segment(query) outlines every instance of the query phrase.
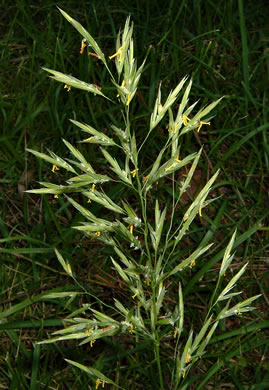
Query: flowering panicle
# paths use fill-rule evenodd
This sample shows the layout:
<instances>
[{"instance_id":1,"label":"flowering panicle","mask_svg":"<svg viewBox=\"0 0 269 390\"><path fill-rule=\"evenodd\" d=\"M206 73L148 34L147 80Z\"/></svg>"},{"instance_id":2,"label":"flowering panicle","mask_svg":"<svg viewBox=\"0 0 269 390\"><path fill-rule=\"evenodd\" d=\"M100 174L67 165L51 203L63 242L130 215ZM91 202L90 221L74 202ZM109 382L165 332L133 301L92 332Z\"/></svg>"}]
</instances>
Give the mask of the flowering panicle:
<instances>
[{"instance_id":1,"label":"flowering panicle","mask_svg":"<svg viewBox=\"0 0 269 390\"><path fill-rule=\"evenodd\" d=\"M174 339L175 350L174 367L171 388L180 389L182 378L188 375L192 366L203 356L220 320L235 315L240 316L253 309L250 305L258 296L231 304L232 298L242 293L233 290L245 270L246 264L234 274L229 282L222 288L224 276L233 258L234 234L224 252L216 285L208 306L209 310L203 324L196 334L191 330L185 341L186 327L183 287L179 282L177 300L169 300L166 293L170 286L176 287L172 279L177 273L175 280L184 280L204 255L209 252L212 244L207 244L207 236L196 238L197 248L189 247L187 252L179 248L185 235L190 234L190 227L194 219L202 216L211 200L207 200L210 192L215 185L219 173L217 170L187 204L183 196L193 178L203 149L183 157L181 152L182 136L191 131L199 133L202 127L211 125L210 113L222 99L216 101L194 112L197 103L189 104L192 81L183 76L174 89L166 94L160 82L147 131L140 132L138 144L136 130L140 128L137 107L132 107L146 60L139 66L134 55L133 26L128 16L123 30L117 36L115 53L106 57L99 45L86 29L61 9L62 14L82 36L80 55L86 50L88 54L84 59L95 63L98 57L98 69L102 64L110 74L113 89L93 83L89 83L55 70L44 68L53 80L60 82L69 93L72 88L91 94L91 98L102 99L108 104L114 100L112 109L106 107L103 114L109 112L110 117L106 128L71 119L71 123L88 136L79 140L79 146L74 146L66 140L62 140L72 157L64 159L49 150L47 154L28 149L31 153L47 162L53 174L61 184L41 182L42 188L27 191L31 193L49 194L71 205L82 218L73 218L79 223L72 227L83 234L90 245L99 243L101 251L104 245L109 247L113 256L105 256L113 268L113 276L98 281L111 289L122 287L125 304L116 299L103 302L98 291L88 290L87 283L79 282L76 277L74 260L65 259L56 248L55 254L66 275L72 279L76 287L71 292L66 288L43 295L41 299L68 298L67 305L88 301L66 318L64 328L54 332L53 337L38 343L42 344L70 340L80 345L88 343L91 348L100 338L117 337L125 333L124 340L133 339L133 343L144 342L152 346L159 375L160 389L164 389L161 359L165 355L162 351L163 343ZM104 388L106 383L115 388L120 387L95 368L66 359L68 363L84 371L95 379L95 388ZM148 143L154 129L160 129L167 124L168 130L158 152ZM173 200L171 208L167 203L169 192ZM121 105L122 110L113 110L117 102ZM150 158L144 158L146 144ZM70 177L56 172L64 169ZM110 98L104 94L103 90L110 92ZM99 162L105 163L103 168L99 168ZM151 165L143 167L144 160ZM73 253L65 253L71 259ZM88 153L82 153L89 146ZM187 290L189 285L184 282Z\"/></svg>"}]
</instances>

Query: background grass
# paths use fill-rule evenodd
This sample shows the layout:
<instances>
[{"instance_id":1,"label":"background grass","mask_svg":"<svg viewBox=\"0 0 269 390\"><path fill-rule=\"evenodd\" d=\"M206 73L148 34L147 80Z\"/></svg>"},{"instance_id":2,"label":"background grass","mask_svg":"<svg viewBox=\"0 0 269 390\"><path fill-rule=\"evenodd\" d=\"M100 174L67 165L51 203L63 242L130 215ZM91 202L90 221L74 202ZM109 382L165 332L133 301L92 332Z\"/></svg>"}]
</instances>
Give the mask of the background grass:
<instances>
[{"instance_id":1,"label":"background grass","mask_svg":"<svg viewBox=\"0 0 269 390\"><path fill-rule=\"evenodd\" d=\"M75 289L55 259L53 248L57 247L70 260L80 282L93 293L108 303L114 295L128 301L128 293L111 271L109 258L110 252L98 244L85 239L70 228L80 218L64 200L23 194L25 189L35 187L38 180L56 180L47 164L25 153L25 147L43 151L49 148L61 156L68 156L62 137L75 144L79 137L68 117L91 123L99 129L105 129L111 121L119 118L118 108L110 107L100 99L77 91L67 92L58 84L50 80L40 67L45 66L103 86L105 93L110 93L107 74L96 60L79 55L80 35L58 14L57 4L85 26L101 45L106 55L114 53L114 38L130 13L134 22L136 54L140 64L151 44L148 61L141 79L137 102L133 106L133 121L139 140L143 139L160 79L168 93L186 73L193 77L192 99L204 104L225 95L210 126L202 129L200 135L187 135L182 146L182 154L197 151L204 144L204 153L191 191L195 192L201 183L219 167L223 171L213 191L223 197L210 207L201 220L195 222L186 242L186 248L179 248L178 257L202 241L213 240L215 244L209 257L205 257L190 274L185 285L186 311L191 324L199 328L199 315L206 309L206 301L216 277L222 250L234 229L238 229L237 249L233 271L249 260L248 270L238 288L244 289L244 298L260 293L264 295L256 304L257 310L243 317L224 322L212 342L204 362L193 373L190 388L239 389L268 389L268 246L268 177L269 169L268 150L268 77L269 73L268 28L268 9L263 1L226 0L138 1L79 1L58 1L6 1L1 7L1 56L0 105L2 122L0 138L0 191L1 203L0 226L0 275L2 289L0 299L2 310L0 314L1 347L0 382L2 388L17 389L93 389L93 381L73 367L67 366L63 357L94 366L128 389L158 389L152 357L148 345L141 344L135 350L128 339L121 346L113 338L89 347L78 348L74 342L34 347L33 343L47 337L55 327L62 326L62 319L86 301L83 297L71 302L60 300L43 301L44 292ZM159 126L143 159L146 164L154 161L159 145L167 135L164 126ZM87 157L98 165L103 161L95 149L80 146ZM172 195L169 185L160 185L158 192L163 202ZM120 188L113 187L110 192L114 199L121 198ZM167 344L167 363L171 357L172 347ZM170 299L174 300L175 294L172 287ZM205 274L210 265L214 270ZM95 212L103 212L96 205Z\"/></svg>"}]
</instances>

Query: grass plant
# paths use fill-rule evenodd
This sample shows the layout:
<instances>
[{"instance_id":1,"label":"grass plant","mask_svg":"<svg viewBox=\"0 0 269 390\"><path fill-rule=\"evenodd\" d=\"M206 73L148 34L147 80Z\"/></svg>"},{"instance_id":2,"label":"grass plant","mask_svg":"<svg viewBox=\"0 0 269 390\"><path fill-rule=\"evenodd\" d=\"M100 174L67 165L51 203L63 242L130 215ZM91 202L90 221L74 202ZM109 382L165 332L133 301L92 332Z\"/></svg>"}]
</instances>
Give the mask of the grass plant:
<instances>
[{"instance_id":1,"label":"grass plant","mask_svg":"<svg viewBox=\"0 0 269 390\"><path fill-rule=\"evenodd\" d=\"M81 122L71 119L72 123L91 136L80 142L98 145L109 167L109 175L98 173L80 151L67 141L63 140L75 161L63 159L51 151L47 154L28 149L33 154L51 164L53 173L63 168L74 175L63 184L54 184L47 182L39 182L44 188L28 190L28 193L43 194L53 194L56 199L63 194L87 221L74 228L84 233L88 237L102 242L113 249L117 260L111 256L112 264L129 291L130 303L125 306L115 297L113 311L109 316L104 310L96 309L96 305L107 306L106 302L99 299L94 303L82 305L64 320L69 326L54 333L55 337L38 343L53 343L64 340L82 340L79 345L90 343L91 347L98 339L116 336L121 343L121 336L132 334L135 348L141 343L148 343L154 352L154 359L159 375L158 388L163 389L168 386L174 389L187 388L191 369L203 355L220 321L234 315L239 315L254 309L251 304L260 294L232 305L232 299L242 292L231 292L246 269L247 263L233 276L224 289L220 291L223 276L228 269L233 258L231 253L235 237L234 233L224 253L217 283L209 303L208 310L199 332L194 336L192 326L186 341L181 336L185 326L183 293L181 284L188 268L194 268L199 257L209 250L212 244L198 246L185 258L177 259L178 248L196 216L202 217L202 209L212 203L207 197L218 176L218 171L210 178L183 213L182 220L175 210L180 207L184 210L182 199L190 184L200 158L202 149L181 159L180 151L182 136L192 131L199 131L204 126L210 126L211 112L222 99L216 101L193 112L198 102L188 103L192 80L186 85L187 77L183 78L162 103L162 90L160 85L150 120L149 129L145 132L143 141L138 145L135 127L132 123L131 107L146 60L138 67L134 54L133 27L128 16L123 31L118 33L115 52L108 60L114 59L117 73L114 77L103 52L97 42L82 25L60 9L62 14L82 36L80 55L87 49L87 54L98 58L109 73L117 94L116 98L122 106L122 120L114 118L109 135ZM145 148L152 132L167 117L167 139L151 167L144 167L140 162L140 152ZM90 84L55 70L44 68L54 80L63 83L68 92L75 88L101 96L112 103L116 101L102 93L102 86ZM153 194L153 187L167 178L172 179L173 194L171 207L168 202L161 211L158 196ZM78 202L68 195L73 193L82 195L90 202L95 201L114 213L114 217L108 219L100 218L84 206L85 202ZM125 383L118 385L95 368L67 359L69 363L86 372L96 380L96 388L107 383L126 389ZM172 275L180 273L177 304L171 309L164 302L168 285ZM166 384L163 379L164 361L163 346L174 338L176 346L169 365L173 367L170 380ZM116 204L106 193L105 183L113 181L122 185L129 196L121 200L121 205ZM87 295L91 295L76 279L69 262L55 249L56 255L64 270ZM72 301L79 293L74 291L45 294L45 298L67 298ZM190 166L179 186L175 181L175 174L186 166ZM155 207L155 222L151 221L149 207L152 202ZM119 150L116 159L108 150L109 145ZM183 95L174 114L173 108L181 93ZM130 204L133 197L137 199L136 211Z\"/></svg>"},{"instance_id":2,"label":"grass plant","mask_svg":"<svg viewBox=\"0 0 269 390\"><path fill-rule=\"evenodd\" d=\"M113 306L111 295L126 304L131 301L127 288L111 270L111 251L95 240L81 239L81 234L68 226L77 226L83 220L62 196L27 197L22 194L32 180L46 181L68 179L61 170L55 174L42 161L37 163L24 152L26 147L44 152L44 145L66 159L66 147L61 141L62 136L73 145L77 140L73 124L68 122L68 116L98 129L109 129L112 121L120 118L119 105L85 93L63 92L60 84L47 82L41 66L58 70L105 87L101 91L114 100L114 86L109 87L109 74L93 56L79 55L78 35L59 19L52 2L32 6L21 1L7 6L1 15L4 31L1 61L2 80L1 110L3 121L1 140L1 195L3 208L1 214L2 298L1 329L3 333L1 383L8 388L89 388L93 380L79 370L65 364L60 357L82 362L115 379L115 383L125 383L131 388L147 387L158 388L154 358L149 356L150 343L131 344L132 335L128 333L123 349L113 338L105 338L90 346L79 347L71 341L32 347L32 341L47 339L47 330L62 326L62 320L87 301L77 284L73 284L55 262L54 246L69 261L78 281L93 297L91 303L99 301L99 310L103 311L102 300ZM266 132L268 128L267 92L264 88L264 76L267 71L266 36L263 29L264 17L259 6L243 7L243 2L212 3L184 2L178 10L172 0L165 11L160 4L153 10L149 2L145 8L138 2L134 5L110 3L106 9L101 9L97 2L83 3L78 11L71 1L65 1L62 7L71 10L102 44L106 59L113 53L111 42L126 16L130 13L135 21L135 46L139 65L147 51L144 44L152 44L136 97L130 104L131 126L136 129L137 144L141 145L158 90L159 80L162 79L162 95L167 96L176 83L187 74L192 74L193 87L190 91L190 102L200 99L199 107L225 95L210 126L185 134L180 153L184 156L198 152L203 144L201 156L192 180L184 211L201 188L194 183L204 182L220 167L221 173L213 185L212 196L223 196L209 204L202 216L194 220L185 239L187 243L175 253L175 258L185 258L196 247L214 243L182 280L185 308L185 319L189 318L196 334L202 326L208 300L217 281L216 277L224 252L233 231L238 228L234 246L236 253L231 270L223 278L227 284L245 262L250 263L237 290L245 289L244 298L263 293L258 303L260 310L220 322L216 335L210 340L202 365L197 365L188 385L193 388L221 387L230 382L235 388L266 388L268 377L266 370L267 339L265 330L268 326L266 292L267 215L264 211L268 173L268 142ZM167 130L161 121L150 135L150 154L147 147L140 150L141 166L151 166L158 154L160 144L164 145L167 139ZM148 192L158 196L161 214L167 202L175 199L174 185L183 179L175 173L175 181L166 179ZM96 169L105 161L103 155L96 152L98 148L80 143L77 148ZM121 199L130 193L122 192L121 183L105 183L108 197L119 205ZM166 341L163 368L165 384L171 377L170 362L174 345ZM178 299L178 286L174 280L164 299L164 307L173 307ZM100 216L101 206L93 201L82 205ZM133 195L129 204L137 211L140 199ZM154 220L155 204L151 201L147 210ZM69 302L61 296L68 291L74 292ZM116 365L112 351L116 351L122 366ZM110 146L108 150L113 157L120 158ZM181 340L188 341L188 335L184 329ZM114 319L113 308L105 308ZM77 194L74 199L80 203L82 198ZM170 278L179 282L177 273ZM112 60L107 64L112 72ZM36 27L42 22L42 30ZM174 260L169 259L172 269ZM59 297L50 297L57 292ZM111 175L105 168L104 174Z\"/></svg>"}]
</instances>

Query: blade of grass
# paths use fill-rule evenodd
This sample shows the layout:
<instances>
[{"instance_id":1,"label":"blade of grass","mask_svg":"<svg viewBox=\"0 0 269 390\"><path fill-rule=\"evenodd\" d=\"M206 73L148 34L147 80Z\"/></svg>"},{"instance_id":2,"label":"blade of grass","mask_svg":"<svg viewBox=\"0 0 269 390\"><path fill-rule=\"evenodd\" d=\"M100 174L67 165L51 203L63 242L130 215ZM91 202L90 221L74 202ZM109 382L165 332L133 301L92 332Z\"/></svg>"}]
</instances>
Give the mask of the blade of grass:
<instances>
[{"instance_id":1,"label":"blade of grass","mask_svg":"<svg viewBox=\"0 0 269 390\"><path fill-rule=\"evenodd\" d=\"M40 345L37 344L34 346L34 350L32 364L32 370L30 386L29 390L35 390L37 387L37 381L39 368L40 362L40 349L41 349Z\"/></svg>"}]
</instances>

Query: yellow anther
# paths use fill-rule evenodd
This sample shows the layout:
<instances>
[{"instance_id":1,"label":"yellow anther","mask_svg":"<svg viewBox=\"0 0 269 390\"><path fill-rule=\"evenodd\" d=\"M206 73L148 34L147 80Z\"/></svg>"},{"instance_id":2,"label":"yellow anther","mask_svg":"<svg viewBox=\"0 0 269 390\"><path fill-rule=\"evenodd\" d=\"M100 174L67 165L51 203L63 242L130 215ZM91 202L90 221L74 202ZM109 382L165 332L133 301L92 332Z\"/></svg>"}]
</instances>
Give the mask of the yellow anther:
<instances>
[{"instance_id":1,"label":"yellow anther","mask_svg":"<svg viewBox=\"0 0 269 390\"><path fill-rule=\"evenodd\" d=\"M183 115L183 123L185 127L191 119L189 118L185 115Z\"/></svg>"},{"instance_id":2,"label":"yellow anther","mask_svg":"<svg viewBox=\"0 0 269 390\"><path fill-rule=\"evenodd\" d=\"M190 361L191 356L189 352L188 352L185 359L185 363L189 363Z\"/></svg>"},{"instance_id":3,"label":"yellow anther","mask_svg":"<svg viewBox=\"0 0 269 390\"><path fill-rule=\"evenodd\" d=\"M83 54L85 47L87 46L85 42L85 39L82 39L81 43L80 54Z\"/></svg>"},{"instance_id":4,"label":"yellow anther","mask_svg":"<svg viewBox=\"0 0 269 390\"><path fill-rule=\"evenodd\" d=\"M93 84L94 87L100 91L102 90L102 88L96 84Z\"/></svg>"},{"instance_id":5,"label":"yellow anther","mask_svg":"<svg viewBox=\"0 0 269 390\"><path fill-rule=\"evenodd\" d=\"M148 180L149 176L150 175L145 176L143 179L143 183L144 183Z\"/></svg>"},{"instance_id":6,"label":"yellow anther","mask_svg":"<svg viewBox=\"0 0 269 390\"><path fill-rule=\"evenodd\" d=\"M123 46L122 46L115 52L117 53L115 53L111 56L109 56L109 59L111 59L115 57L119 56L119 62L122 62L122 52Z\"/></svg>"},{"instance_id":7,"label":"yellow anther","mask_svg":"<svg viewBox=\"0 0 269 390\"><path fill-rule=\"evenodd\" d=\"M89 198L88 197L87 203L91 203L91 199Z\"/></svg>"},{"instance_id":8,"label":"yellow anther","mask_svg":"<svg viewBox=\"0 0 269 390\"><path fill-rule=\"evenodd\" d=\"M84 140L84 142L92 140L94 137L95 136L92 136Z\"/></svg>"},{"instance_id":9,"label":"yellow anther","mask_svg":"<svg viewBox=\"0 0 269 390\"><path fill-rule=\"evenodd\" d=\"M198 122L199 124L199 128L198 126L197 132L199 132L202 126L205 125L209 125L212 123L208 122L204 122L199 120Z\"/></svg>"},{"instance_id":10,"label":"yellow anther","mask_svg":"<svg viewBox=\"0 0 269 390\"><path fill-rule=\"evenodd\" d=\"M132 224L130 225L129 225L128 229L129 229L131 234L133 234L133 229L134 225Z\"/></svg>"},{"instance_id":11,"label":"yellow anther","mask_svg":"<svg viewBox=\"0 0 269 390\"><path fill-rule=\"evenodd\" d=\"M199 216L202 217L202 205L200 205L199 210Z\"/></svg>"},{"instance_id":12,"label":"yellow anther","mask_svg":"<svg viewBox=\"0 0 269 390\"><path fill-rule=\"evenodd\" d=\"M135 169L131 171L132 176L135 177L137 172L137 169Z\"/></svg>"},{"instance_id":13,"label":"yellow anther","mask_svg":"<svg viewBox=\"0 0 269 390\"><path fill-rule=\"evenodd\" d=\"M175 160L176 162L180 163L181 161L179 158L179 153L177 157Z\"/></svg>"},{"instance_id":14,"label":"yellow anther","mask_svg":"<svg viewBox=\"0 0 269 390\"><path fill-rule=\"evenodd\" d=\"M96 381L96 388L97 390L100 384L101 384L101 380L98 378Z\"/></svg>"},{"instance_id":15,"label":"yellow anther","mask_svg":"<svg viewBox=\"0 0 269 390\"><path fill-rule=\"evenodd\" d=\"M71 86L66 84L65 84L64 88L67 89L68 93L71 89Z\"/></svg>"},{"instance_id":16,"label":"yellow anther","mask_svg":"<svg viewBox=\"0 0 269 390\"><path fill-rule=\"evenodd\" d=\"M90 342L90 346L93 347L93 344L97 341L95 340L91 340Z\"/></svg>"},{"instance_id":17,"label":"yellow anther","mask_svg":"<svg viewBox=\"0 0 269 390\"><path fill-rule=\"evenodd\" d=\"M131 99L131 95L129 92L126 104L127 107L130 103Z\"/></svg>"},{"instance_id":18,"label":"yellow anther","mask_svg":"<svg viewBox=\"0 0 269 390\"><path fill-rule=\"evenodd\" d=\"M94 184L92 184L91 189L92 192L94 192L96 185Z\"/></svg>"},{"instance_id":19,"label":"yellow anther","mask_svg":"<svg viewBox=\"0 0 269 390\"><path fill-rule=\"evenodd\" d=\"M132 297L132 299L136 299L135 298L138 294L138 290Z\"/></svg>"},{"instance_id":20,"label":"yellow anther","mask_svg":"<svg viewBox=\"0 0 269 390\"><path fill-rule=\"evenodd\" d=\"M174 330L173 337L176 338L178 333L178 330L175 326Z\"/></svg>"},{"instance_id":21,"label":"yellow anther","mask_svg":"<svg viewBox=\"0 0 269 390\"><path fill-rule=\"evenodd\" d=\"M148 287L150 285L150 281L151 280L147 279L146 278L145 283Z\"/></svg>"},{"instance_id":22,"label":"yellow anther","mask_svg":"<svg viewBox=\"0 0 269 390\"><path fill-rule=\"evenodd\" d=\"M124 88L126 84L126 82L127 81L123 80L121 85L120 88ZM117 94L117 97L121 96L119 95L121 94Z\"/></svg>"},{"instance_id":23,"label":"yellow anther","mask_svg":"<svg viewBox=\"0 0 269 390\"><path fill-rule=\"evenodd\" d=\"M100 59L100 56L97 54L93 52L89 52L88 55L95 57L99 59Z\"/></svg>"},{"instance_id":24,"label":"yellow anther","mask_svg":"<svg viewBox=\"0 0 269 390\"><path fill-rule=\"evenodd\" d=\"M165 172L166 172L174 168L174 162L173 164L166 168L165 167ZM175 160L175 162L176 162L180 163L181 161L179 158L179 153L177 157Z\"/></svg>"},{"instance_id":25,"label":"yellow anther","mask_svg":"<svg viewBox=\"0 0 269 390\"><path fill-rule=\"evenodd\" d=\"M241 312L239 308L237 311L237 315L240 316L243 314Z\"/></svg>"},{"instance_id":26,"label":"yellow anther","mask_svg":"<svg viewBox=\"0 0 269 390\"><path fill-rule=\"evenodd\" d=\"M196 263L195 264L195 259L193 259L190 264L189 267L190 268L194 267Z\"/></svg>"},{"instance_id":27,"label":"yellow anther","mask_svg":"<svg viewBox=\"0 0 269 390\"><path fill-rule=\"evenodd\" d=\"M102 232L98 231L94 234L96 235L91 236L91 240L93 240L101 235L101 233Z\"/></svg>"},{"instance_id":28,"label":"yellow anther","mask_svg":"<svg viewBox=\"0 0 269 390\"><path fill-rule=\"evenodd\" d=\"M55 172L56 171L60 169L61 168L59 168L54 164L51 170L54 174Z\"/></svg>"},{"instance_id":29,"label":"yellow anther","mask_svg":"<svg viewBox=\"0 0 269 390\"><path fill-rule=\"evenodd\" d=\"M165 169L165 173L166 172L172 169L173 167L174 169L174 164L172 164L172 165Z\"/></svg>"},{"instance_id":30,"label":"yellow anther","mask_svg":"<svg viewBox=\"0 0 269 390\"><path fill-rule=\"evenodd\" d=\"M186 374L186 369L184 369L182 376L184 378Z\"/></svg>"},{"instance_id":31,"label":"yellow anther","mask_svg":"<svg viewBox=\"0 0 269 390\"><path fill-rule=\"evenodd\" d=\"M178 132L177 131L177 125L179 124L175 123L174 128L174 133Z\"/></svg>"},{"instance_id":32,"label":"yellow anther","mask_svg":"<svg viewBox=\"0 0 269 390\"><path fill-rule=\"evenodd\" d=\"M58 194L55 194L54 197L56 199L58 199Z\"/></svg>"},{"instance_id":33,"label":"yellow anther","mask_svg":"<svg viewBox=\"0 0 269 390\"><path fill-rule=\"evenodd\" d=\"M93 331L93 330L89 328L85 330L85 334L86 336L90 336L90 335Z\"/></svg>"}]
</instances>

